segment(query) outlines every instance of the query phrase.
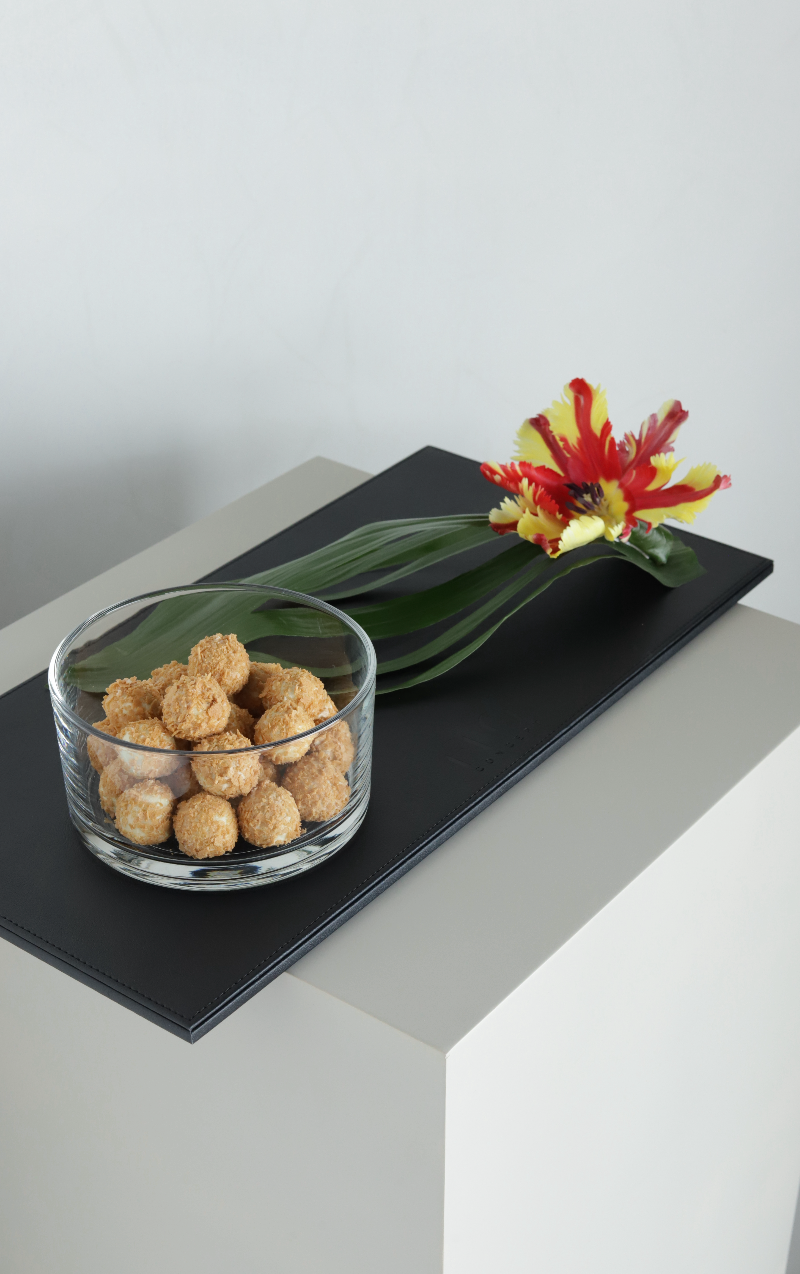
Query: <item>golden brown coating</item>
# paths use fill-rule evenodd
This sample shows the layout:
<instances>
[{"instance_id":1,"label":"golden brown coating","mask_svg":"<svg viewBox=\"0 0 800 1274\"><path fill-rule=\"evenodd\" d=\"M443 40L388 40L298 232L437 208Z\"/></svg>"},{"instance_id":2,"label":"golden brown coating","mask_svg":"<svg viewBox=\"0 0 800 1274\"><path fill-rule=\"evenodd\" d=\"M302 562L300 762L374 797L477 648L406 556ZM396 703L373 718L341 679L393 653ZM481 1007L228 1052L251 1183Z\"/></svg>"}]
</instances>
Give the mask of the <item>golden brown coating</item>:
<instances>
[{"instance_id":1,"label":"golden brown coating","mask_svg":"<svg viewBox=\"0 0 800 1274\"><path fill-rule=\"evenodd\" d=\"M255 789L241 800L236 811L241 834L249 843L263 848L286 844L301 835L301 819L294 799L288 791L265 779L260 782Z\"/></svg>"},{"instance_id":2,"label":"golden brown coating","mask_svg":"<svg viewBox=\"0 0 800 1274\"><path fill-rule=\"evenodd\" d=\"M140 681L136 676L116 680L108 687L102 703L106 718L115 729L133 721L161 716L161 698L155 686L149 681Z\"/></svg>"},{"instance_id":3,"label":"golden brown coating","mask_svg":"<svg viewBox=\"0 0 800 1274\"><path fill-rule=\"evenodd\" d=\"M155 687L162 699L168 687L184 675L188 675L188 666L174 660L153 670L150 676L150 682Z\"/></svg>"},{"instance_id":4,"label":"golden brown coating","mask_svg":"<svg viewBox=\"0 0 800 1274\"><path fill-rule=\"evenodd\" d=\"M195 741L225 729L230 713L230 705L226 695L216 680L209 676L193 676L187 675L170 685L164 695L162 719L169 732L178 738Z\"/></svg>"},{"instance_id":5,"label":"golden brown coating","mask_svg":"<svg viewBox=\"0 0 800 1274\"><path fill-rule=\"evenodd\" d=\"M114 759L103 770L100 775L98 790L99 799L104 812L112 818L115 816L117 800L121 793L136 783L136 778L127 771L118 760Z\"/></svg>"},{"instance_id":6,"label":"golden brown coating","mask_svg":"<svg viewBox=\"0 0 800 1274\"><path fill-rule=\"evenodd\" d=\"M252 743L256 718L250 712L231 701L230 710L230 715L225 727L226 730L233 730L237 731L246 737Z\"/></svg>"},{"instance_id":7,"label":"golden brown coating","mask_svg":"<svg viewBox=\"0 0 800 1274\"><path fill-rule=\"evenodd\" d=\"M88 757L93 768L99 773L116 758L116 751L112 745L87 733L86 741ZM104 718L94 723L94 728L111 737L115 737L116 731L107 719Z\"/></svg>"},{"instance_id":8,"label":"golden brown coating","mask_svg":"<svg viewBox=\"0 0 800 1274\"><path fill-rule=\"evenodd\" d=\"M344 720L333 724L316 737L309 754L329 762L335 766L341 773L345 773L352 765L355 755L355 747L348 721Z\"/></svg>"},{"instance_id":9,"label":"golden brown coating","mask_svg":"<svg viewBox=\"0 0 800 1274\"><path fill-rule=\"evenodd\" d=\"M235 730L228 730L200 741L195 746L192 767L199 783L208 792L214 795L229 798L242 796L252 790L263 776L258 752L241 753L229 757L221 756L199 757L198 753L213 751L228 751L249 747L249 742L246 737Z\"/></svg>"},{"instance_id":10,"label":"golden brown coating","mask_svg":"<svg viewBox=\"0 0 800 1274\"><path fill-rule=\"evenodd\" d=\"M177 769L165 779L178 801L190 798L202 791L190 762L181 762Z\"/></svg>"},{"instance_id":11,"label":"golden brown coating","mask_svg":"<svg viewBox=\"0 0 800 1274\"><path fill-rule=\"evenodd\" d=\"M350 797L350 788L341 771L329 761L310 754L293 765L288 766L282 777L282 786L293 795L302 820L312 822L322 822L337 816L346 805Z\"/></svg>"},{"instance_id":12,"label":"golden brown coating","mask_svg":"<svg viewBox=\"0 0 800 1274\"><path fill-rule=\"evenodd\" d=\"M197 859L213 858L229 853L234 847L238 838L238 826L235 812L226 800L205 791L179 803L174 816L174 831L180 850L188 856Z\"/></svg>"},{"instance_id":13,"label":"golden brown coating","mask_svg":"<svg viewBox=\"0 0 800 1274\"><path fill-rule=\"evenodd\" d=\"M260 753L261 779L266 779L276 784L279 784L280 774L280 770L268 753Z\"/></svg>"},{"instance_id":14,"label":"golden brown coating","mask_svg":"<svg viewBox=\"0 0 800 1274\"><path fill-rule=\"evenodd\" d=\"M129 840L138 845L161 844L169 838L172 828L173 793L167 784L156 780L146 780L135 784L121 793L116 799L115 821L118 831Z\"/></svg>"},{"instance_id":15,"label":"golden brown coating","mask_svg":"<svg viewBox=\"0 0 800 1274\"><path fill-rule=\"evenodd\" d=\"M191 649L188 665L188 676L212 676L222 688L226 696L232 695L243 689L248 680L250 668L250 658L244 646L233 633L225 635L218 633L203 638Z\"/></svg>"},{"instance_id":16,"label":"golden brown coating","mask_svg":"<svg viewBox=\"0 0 800 1274\"><path fill-rule=\"evenodd\" d=\"M137 744L144 747L161 749L162 754L139 752L132 749L122 748L117 749L119 759L124 768L137 779L152 779L164 777L176 769L180 762L176 755L176 743L174 738L166 729L161 721L156 719L148 719L128 723L119 728L116 737L122 742Z\"/></svg>"},{"instance_id":17,"label":"golden brown coating","mask_svg":"<svg viewBox=\"0 0 800 1274\"><path fill-rule=\"evenodd\" d=\"M315 714L314 718L315 724L319 724L335 715L339 711L330 696L326 692L325 701L321 710Z\"/></svg>"},{"instance_id":18,"label":"golden brown coating","mask_svg":"<svg viewBox=\"0 0 800 1274\"><path fill-rule=\"evenodd\" d=\"M264 706L261 696L266 682L271 676L283 670L281 664L250 661L248 681L236 697L237 703L257 719L263 712Z\"/></svg>"},{"instance_id":19,"label":"golden brown coating","mask_svg":"<svg viewBox=\"0 0 800 1274\"><path fill-rule=\"evenodd\" d=\"M327 686L328 692L340 710L353 700L358 693L358 689L349 674L336 677L329 678Z\"/></svg>"},{"instance_id":20,"label":"golden brown coating","mask_svg":"<svg viewBox=\"0 0 800 1274\"><path fill-rule=\"evenodd\" d=\"M254 740L257 746L286 739L313 728L313 719L302 709L283 704L267 709L255 725ZM269 754L275 764L286 764L299 760L308 750L312 741L311 737L295 740L270 749Z\"/></svg>"},{"instance_id":21,"label":"golden brown coating","mask_svg":"<svg viewBox=\"0 0 800 1274\"><path fill-rule=\"evenodd\" d=\"M296 667L283 669L267 678L262 691L262 702L267 709L280 705L304 710L314 721L320 713L325 712L328 696L322 681L306 669Z\"/></svg>"}]
</instances>

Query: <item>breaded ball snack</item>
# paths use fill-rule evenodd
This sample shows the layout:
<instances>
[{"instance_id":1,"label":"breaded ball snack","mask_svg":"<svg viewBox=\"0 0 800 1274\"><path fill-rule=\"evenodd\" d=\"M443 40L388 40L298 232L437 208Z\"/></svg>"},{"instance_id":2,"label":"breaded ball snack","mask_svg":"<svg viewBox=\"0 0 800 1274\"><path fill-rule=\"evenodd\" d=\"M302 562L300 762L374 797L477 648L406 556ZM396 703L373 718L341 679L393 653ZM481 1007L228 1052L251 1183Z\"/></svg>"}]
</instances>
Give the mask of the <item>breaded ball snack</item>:
<instances>
[{"instance_id":1,"label":"breaded ball snack","mask_svg":"<svg viewBox=\"0 0 800 1274\"><path fill-rule=\"evenodd\" d=\"M322 709L314 716L315 724L319 724L335 715L339 711L330 696L326 692L325 702Z\"/></svg>"},{"instance_id":2,"label":"breaded ball snack","mask_svg":"<svg viewBox=\"0 0 800 1274\"><path fill-rule=\"evenodd\" d=\"M323 822L338 815L350 799L350 787L340 770L330 762L310 753L296 763L287 767L281 780L282 786L292 794L301 817L304 821Z\"/></svg>"},{"instance_id":3,"label":"breaded ball snack","mask_svg":"<svg viewBox=\"0 0 800 1274\"><path fill-rule=\"evenodd\" d=\"M279 784L280 774L278 767L274 762L270 754L266 753L260 753L260 760L261 772L260 779L266 779L276 784Z\"/></svg>"},{"instance_id":4,"label":"breaded ball snack","mask_svg":"<svg viewBox=\"0 0 800 1274\"><path fill-rule=\"evenodd\" d=\"M262 701L266 709L280 705L303 709L314 720L325 711L328 698L323 682L304 668L287 668L267 678L262 693Z\"/></svg>"},{"instance_id":5,"label":"breaded ball snack","mask_svg":"<svg viewBox=\"0 0 800 1274\"><path fill-rule=\"evenodd\" d=\"M136 778L127 771L118 760L114 759L101 772L98 789L99 799L104 812L112 818L115 816L118 796L137 782Z\"/></svg>"},{"instance_id":6,"label":"breaded ball snack","mask_svg":"<svg viewBox=\"0 0 800 1274\"><path fill-rule=\"evenodd\" d=\"M119 760L123 767L137 779L152 779L164 777L176 769L180 762L176 755L176 740L166 729L161 721L156 719L147 719L128 723L119 729L116 737L122 742L137 744L146 747L160 749L164 754L143 753L123 748L118 749Z\"/></svg>"},{"instance_id":7,"label":"breaded ball snack","mask_svg":"<svg viewBox=\"0 0 800 1274\"><path fill-rule=\"evenodd\" d=\"M187 799L201 792L202 790L190 763L182 761L177 769L167 776L165 780L175 795L176 800L182 800Z\"/></svg>"},{"instance_id":8,"label":"breaded ball snack","mask_svg":"<svg viewBox=\"0 0 800 1274\"><path fill-rule=\"evenodd\" d=\"M197 859L213 858L229 853L234 847L238 838L238 827L236 815L228 802L224 798L203 792L179 803L174 816L174 831L180 850L190 857Z\"/></svg>"},{"instance_id":9,"label":"breaded ball snack","mask_svg":"<svg viewBox=\"0 0 800 1274\"><path fill-rule=\"evenodd\" d=\"M226 730L234 730L245 736L248 741L252 743L256 719L250 712L231 701L230 708L230 715L225 727ZM261 709L258 714L261 715Z\"/></svg>"},{"instance_id":10,"label":"breaded ball snack","mask_svg":"<svg viewBox=\"0 0 800 1274\"><path fill-rule=\"evenodd\" d=\"M136 676L117 680L109 686L102 701L103 710L108 721L116 729L129 722L161 716L161 698L155 686L150 681L140 681Z\"/></svg>"},{"instance_id":11,"label":"breaded ball snack","mask_svg":"<svg viewBox=\"0 0 800 1274\"><path fill-rule=\"evenodd\" d=\"M208 792L214 795L229 798L242 796L251 791L263 777L258 753L253 752L226 757L220 756L200 757L199 753L211 751L228 751L250 747L249 740L236 730L229 730L199 741L195 746L192 767L199 783Z\"/></svg>"},{"instance_id":12,"label":"breaded ball snack","mask_svg":"<svg viewBox=\"0 0 800 1274\"><path fill-rule=\"evenodd\" d=\"M257 719L264 712L264 704L261 697L267 680L275 674L283 671L282 665L277 663L267 663L250 661L248 681L236 697L237 703Z\"/></svg>"},{"instance_id":13,"label":"breaded ball snack","mask_svg":"<svg viewBox=\"0 0 800 1274\"><path fill-rule=\"evenodd\" d=\"M99 773L116 758L116 752L112 745L87 734L86 743L88 757L93 768ZM94 728L111 737L115 737L116 731L107 719L104 718L94 723Z\"/></svg>"},{"instance_id":14,"label":"breaded ball snack","mask_svg":"<svg viewBox=\"0 0 800 1274\"><path fill-rule=\"evenodd\" d=\"M241 800L236 811L240 831L245 840L258 847L267 847L283 845L297 838L301 833L301 818L294 799L288 791L267 780L262 780L255 789Z\"/></svg>"},{"instance_id":15,"label":"breaded ball snack","mask_svg":"<svg viewBox=\"0 0 800 1274\"><path fill-rule=\"evenodd\" d=\"M162 699L168 687L184 675L188 675L188 666L174 660L153 670L149 680L158 692Z\"/></svg>"},{"instance_id":16,"label":"breaded ball snack","mask_svg":"<svg viewBox=\"0 0 800 1274\"><path fill-rule=\"evenodd\" d=\"M233 633L225 635L218 633L204 638L193 647L190 653L188 665L188 676L212 676L222 688L226 696L232 695L243 689L248 680L250 668L250 658L244 646Z\"/></svg>"},{"instance_id":17,"label":"breaded ball snack","mask_svg":"<svg viewBox=\"0 0 800 1274\"><path fill-rule=\"evenodd\" d=\"M314 723L312 717L303 709L284 704L268 708L256 723L254 734L254 740L257 745L261 745L280 741L313 728ZM295 740L270 749L271 758L275 764L286 764L299 760L308 750L312 741L310 738Z\"/></svg>"},{"instance_id":18,"label":"breaded ball snack","mask_svg":"<svg viewBox=\"0 0 800 1274\"><path fill-rule=\"evenodd\" d=\"M217 681L210 676L198 676L186 675L170 685L164 695L162 716L163 722L169 733L179 738L195 741L219 732L225 728L230 714L230 705L226 695Z\"/></svg>"},{"instance_id":19,"label":"breaded ball snack","mask_svg":"<svg viewBox=\"0 0 800 1274\"><path fill-rule=\"evenodd\" d=\"M353 762L355 755L355 747L348 722L343 720L333 724L316 737L310 750L309 755L331 763L343 774L349 769Z\"/></svg>"},{"instance_id":20,"label":"breaded ball snack","mask_svg":"<svg viewBox=\"0 0 800 1274\"><path fill-rule=\"evenodd\" d=\"M358 689L349 674L328 679L328 692L340 711L356 697Z\"/></svg>"},{"instance_id":21,"label":"breaded ball snack","mask_svg":"<svg viewBox=\"0 0 800 1274\"><path fill-rule=\"evenodd\" d=\"M173 793L166 783L155 780L146 780L134 784L119 795L116 802L115 821L118 831L134 844L145 845L161 844L169 838L172 828Z\"/></svg>"}]
</instances>

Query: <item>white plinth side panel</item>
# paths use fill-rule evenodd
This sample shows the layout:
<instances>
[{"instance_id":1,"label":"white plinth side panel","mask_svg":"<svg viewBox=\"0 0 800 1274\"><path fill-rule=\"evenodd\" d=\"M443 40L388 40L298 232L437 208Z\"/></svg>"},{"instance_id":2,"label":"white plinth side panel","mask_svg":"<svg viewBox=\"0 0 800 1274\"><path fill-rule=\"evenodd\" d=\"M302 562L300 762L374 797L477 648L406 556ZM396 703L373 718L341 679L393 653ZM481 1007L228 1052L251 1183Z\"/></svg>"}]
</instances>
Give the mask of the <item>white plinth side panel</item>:
<instances>
[{"instance_id":1,"label":"white plinth side panel","mask_svg":"<svg viewBox=\"0 0 800 1274\"><path fill-rule=\"evenodd\" d=\"M800 768L800 731L769 756L448 1054L444 1274L784 1274L800 1166L800 843L793 796ZM681 800L670 788L668 762L653 761L652 802ZM638 827L627 820L624 769L619 767L618 835L635 838ZM565 809L563 837L591 837L591 826L572 826ZM535 816L519 833L536 837Z\"/></svg>"},{"instance_id":2,"label":"white plinth side panel","mask_svg":"<svg viewBox=\"0 0 800 1274\"><path fill-rule=\"evenodd\" d=\"M323 1274L441 1274L444 1155L444 1056L323 992L286 977L277 980L193 1048L8 943L0 942L0 1266L2 1274Z\"/></svg>"}]
</instances>

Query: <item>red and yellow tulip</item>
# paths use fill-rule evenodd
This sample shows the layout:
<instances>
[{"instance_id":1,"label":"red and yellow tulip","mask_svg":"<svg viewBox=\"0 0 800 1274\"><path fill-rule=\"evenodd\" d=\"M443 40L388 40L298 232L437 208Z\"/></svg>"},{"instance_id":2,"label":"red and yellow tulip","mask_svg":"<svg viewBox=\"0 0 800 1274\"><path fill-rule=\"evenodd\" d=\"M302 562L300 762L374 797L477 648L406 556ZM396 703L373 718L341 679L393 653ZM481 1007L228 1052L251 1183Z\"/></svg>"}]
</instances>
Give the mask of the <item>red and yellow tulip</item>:
<instances>
[{"instance_id":1,"label":"red and yellow tulip","mask_svg":"<svg viewBox=\"0 0 800 1274\"><path fill-rule=\"evenodd\" d=\"M576 378L565 387L564 396L544 412L524 422L517 434L517 459L506 465L488 461L480 467L484 476L510 493L489 515L491 527L500 534L514 533L542 547L551 558L604 536L608 540L625 540L640 522L649 531L668 518L691 523L717 490L730 487L730 480L710 464L696 465L671 487L667 485L681 461L674 457L673 447L679 428L689 415L677 400L669 400L643 423L637 435L628 432L620 442L613 439L604 391Z\"/></svg>"}]
</instances>

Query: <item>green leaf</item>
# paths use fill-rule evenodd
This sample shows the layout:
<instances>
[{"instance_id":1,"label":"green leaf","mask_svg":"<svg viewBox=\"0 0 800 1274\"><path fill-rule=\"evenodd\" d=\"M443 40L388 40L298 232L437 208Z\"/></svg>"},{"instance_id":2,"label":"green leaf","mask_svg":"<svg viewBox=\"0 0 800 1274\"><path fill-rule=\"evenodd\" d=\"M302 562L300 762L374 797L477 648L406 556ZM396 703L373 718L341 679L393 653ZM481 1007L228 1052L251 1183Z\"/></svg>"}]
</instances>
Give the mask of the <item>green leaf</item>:
<instances>
[{"instance_id":1,"label":"green leaf","mask_svg":"<svg viewBox=\"0 0 800 1274\"><path fill-rule=\"evenodd\" d=\"M507 586L463 619L452 625L436 638L404 655L390 660L380 661L376 667L379 675L401 670L406 667L422 663L453 646L464 637L481 625L486 618L500 608L530 582L531 578L545 570L549 564L549 559L545 557L533 563Z\"/></svg>"},{"instance_id":2,"label":"green leaf","mask_svg":"<svg viewBox=\"0 0 800 1274\"><path fill-rule=\"evenodd\" d=\"M350 596L398 579L439 561L495 539L484 513L427 518L401 519L369 524L310 554L248 577L241 582L279 586L307 592L323 589L328 596ZM265 612L253 610L253 601L235 593L221 594L210 585L189 596L166 599L157 605L135 631L71 668L70 679L88 692L101 692L118 677L135 675L146 679L152 669L175 658L185 663L192 646L202 637L218 631L235 631L246 645L275 630L263 618ZM361 586L340 589L339 595L331 591L337 585L368 572L384 570L394 568L390 573Z\"/></svg>"},{"instance_id":3,"label":"green leaf","mask_svg":"<svg viewBox=\"0 0 800 1274\"><path fill-rule=\"evenodd\" d=\"M547 560L541 549L526 542L520 542L489 561L444 583L420 592L376 603L370 606L346 608L348 612L367 632L373 640L409 633L431 625L447 618L486 596L491 591L503 584L538 557L544 567Z\"/></svg>"},{"instance_id":4,"label":"green leaf","mask_svg":"<svg viewBox=\"0 0 800 1274\"><path fill-rule=\"evenodd\" d=\"M600 557L586 558L564 566L552 574L542 583L527 593L521 601L475 639L431 667L402 681L387 687L381 686L377 689L376 694L390 693L420 684L440 676L467 658L482 645L512 616L549 587L557 580L576 570L600 561L613 561L607 554Z\"/></svg>"},{"instance_id":5,"label":"green leaf","mask_svg":"<svg viewBox=\"0 0 800 1274\"><path fill-rule=\"evenodd\" d=\"M636 566L650 574L666 587L677 587L704 574L705 570L692 549L677 538L665 526L660 526L647 533L643 523L639 523L627 542L615 541L613 547L618 554Z\"/></svg>"},{"instance_id":6,"label":"green leaf","mask_svg":"<svg viewBox=\"0 0 800 1274\"><path fill-rule=\"evenodd\" d=\"M497 539L496 534L484 521L482 525L461 527L430 539L427 533L414 538L413 546L406 540L395 555L386 554L380 569L394 565L396 561L404 563L395 570L356 586L346 584L321 590L318 596L331 601L341 598L351 598L389 584L445 559Z\"/></svg>"},{"instance_id":7,"label":"green leaf","mask_svg":"<svg viewBox=\"0 0 800 1274\"><path fill-rule=\"evenodd\" d=\"M369 524L306 556L249 577L244 581L288 587L310 594L323 590L330 597L334 586L368 572L406 564L417 570L435 561L496 538L485 515L458 515L423 519L403 519ZM339 591L338 596L351 596L360 589ZM402 569L393 578L412 573L410 569ZM375 588L384 580L374 581L365 587Z\"/></svg>"},{"instance_id":8,"label":"green leaf","mask_svg":"<svg viewBox=\"0 0 800 1274\"><path fill-rule=\"evenodd\" d=\"M556 569L486 630L454 651L455 646L515 597L551 563L539 548L520 541L488 561L440 585L411 594L363 605L344 607L375 641L424 629L481 602L478 607L416 650L378 664L381 676L427 662L448 650L452 653L417 674L377 692L387 693L434 679L472 654L512 615L558 579L596 560L614 560L614 553L649 573L666 587L675 587L704 573L693 551L663 526L648 533L641 523L626 543L615 542L612 553L570 561ZM251 596L218 592L215 585L200 585L194 594L158 602L134 631L71 669L71 679L86 690L99 692L119 676L147 677L152 669L172 659L186 660L192 646L202 637L217 631L235 631L245 644L273 635L333 636L342 633L340 620L303 607L260 610ZM484 514L373 522L310 554L251 576L240 582L291 588L296 591L319 592L329 598L353 598L495 539Z\"/></svg>"},{"instance_id":9,"label":"green leaf","mask_svg":"<svg viewBox=\"0 0 800 1274\"><path fill-rule=\"evenodd\" d=\"M517 574L534 559L539 559L542 566L548 561L541 549L526 542L520 542L489 561L444 583L422 591L364 606L341 608L359 623L373 640L406 634L429 626L447 618L479 600ZM308 609L288 609L263 612L258 618L263 624L260 635L330 636L342 632L341 620ZM514 585L514 592L522 584Z\"/></svg>"}]
</instances>

